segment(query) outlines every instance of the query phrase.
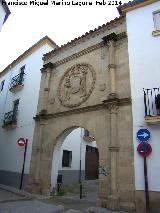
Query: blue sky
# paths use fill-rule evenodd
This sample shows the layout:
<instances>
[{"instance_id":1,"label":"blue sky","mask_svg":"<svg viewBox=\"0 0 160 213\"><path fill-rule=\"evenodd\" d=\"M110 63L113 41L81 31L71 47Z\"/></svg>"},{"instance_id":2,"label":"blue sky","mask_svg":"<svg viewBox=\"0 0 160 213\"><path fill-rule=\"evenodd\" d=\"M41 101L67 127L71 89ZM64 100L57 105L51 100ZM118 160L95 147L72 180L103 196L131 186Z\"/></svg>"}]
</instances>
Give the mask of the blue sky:
<instances>
[{"instance_id":1,"label":"blue sky","mask_svg":"<svg viewBox=\"0 0 160 213\"><path fill-rule=\"evenodd\" d=\"M13 5L9 7L11 11L11 14L1 30L0 35L0 72L10 63L31 46L43 37L47 35L59 45L66 43L76 37L80 36L86 32L104 24L109 21L119 16L118 12L115 5L105 5L101 6L95 5L96 0L87 0L93 2L93 6L61 6L55 6L51 4L51 0L49 0L49 5L45 6L31 6L29 0L27 2L27 6L18 5L18 6ZM122 3L128 2L128 0L121 0ZM18 0L6 1L11 2ZM106 1L107 3L110 1Z\"/></svg>"}]
</instances>

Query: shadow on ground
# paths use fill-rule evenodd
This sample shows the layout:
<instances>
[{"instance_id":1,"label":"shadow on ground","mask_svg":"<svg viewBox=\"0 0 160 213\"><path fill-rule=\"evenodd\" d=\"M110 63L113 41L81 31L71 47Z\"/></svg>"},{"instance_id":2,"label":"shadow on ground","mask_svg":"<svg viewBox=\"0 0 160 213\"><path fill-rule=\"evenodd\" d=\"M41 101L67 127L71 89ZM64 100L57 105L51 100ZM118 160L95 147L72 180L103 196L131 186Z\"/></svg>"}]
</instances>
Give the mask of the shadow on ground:
<instances>
[{"instance_id":1,"label":"shadow on ground","mask_svg":"<svg viewBox=\"0 0 160 213\"><path fill-rule=\"evenodd\" d=\"M82 199L80 199L80 186L79 184L75 184L68 186L62 187L60 190L60 191L59 195L55 195L56 193L54 194L48 199L43 200L43 202L51 203L55 205L63 205L66 210L69 209L75 209L83 211L87 208L92 206L96 206L97 196L98 184L98 180L93 180L89 181L84 181L82 184Z\"/></svg>"}]
</instances>

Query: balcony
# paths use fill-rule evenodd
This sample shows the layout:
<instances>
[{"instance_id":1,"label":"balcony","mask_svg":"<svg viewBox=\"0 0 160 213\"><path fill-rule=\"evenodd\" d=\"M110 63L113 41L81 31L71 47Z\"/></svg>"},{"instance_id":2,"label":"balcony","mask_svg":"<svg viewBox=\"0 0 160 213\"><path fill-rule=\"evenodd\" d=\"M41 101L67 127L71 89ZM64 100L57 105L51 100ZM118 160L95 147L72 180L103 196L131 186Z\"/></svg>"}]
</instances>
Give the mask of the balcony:
<instances>
[{"instance_id":1,"label":"balcony","mask_svg":"<svg viewBox=\"0 0 160 213\"><path fill-rule=\"evenodd\" d=\"M12 92L16 92L16 91L21 89L22 87L23 89L24 83L23 85L24 77L24 73L21 73L15 76L11 79L10 88L9 90Z\"/></svg>"},{"instance_id":2,"label":"balcony","mask_svg":"<svg viewBox=\"0 0 160 213\"><path fill-rule=\"evenodd\" d=\"M5 113L4 117L3 124L2 128L6 129L9 130L7 129L12 129L16 128L17 124L17 117L18 111L11 111L6 113Z\"/></svg>"},{"instance_id":3,"label":"balcony","mask_svg":"<svg viewBox=\"0 0 160 213\"><path fill-rule=\"evenodd\" d=\"M157 102L158 100L160 104L160 98L159 100L160 94L160 88L153 88L151 89L143 89L144 94L144 98L145 114L145 121L148 123L156 123L160 122L160 107L158 106L159 104Z\"/></svg>"}]
</instances>

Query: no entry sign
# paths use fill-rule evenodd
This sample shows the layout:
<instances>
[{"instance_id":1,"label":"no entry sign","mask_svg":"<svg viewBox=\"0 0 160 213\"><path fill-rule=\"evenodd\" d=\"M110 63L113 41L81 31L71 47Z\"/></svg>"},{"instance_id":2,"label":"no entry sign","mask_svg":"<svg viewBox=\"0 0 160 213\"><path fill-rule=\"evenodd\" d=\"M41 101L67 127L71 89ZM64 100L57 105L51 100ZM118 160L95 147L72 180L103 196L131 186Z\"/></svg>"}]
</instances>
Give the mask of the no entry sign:
<instances>
[{"instance_id":1,"label":"no entry sign","mask_svg":"<svg viewBox=\"0 0 160 213\"><path fill-rule=\"evenodd\" d=\"M28 139L23 138L19 138L17 141L17 144L21 147L25 146L24 147L24 156L22 169L21 176L20 185L20 189L22 189L23 179L24 174L25 162L27 149Z\"/></svg>"},{"instance_id":2,"label":"no entry sign","mask_svg":"<svg viewBox=\"0 0 160 213\"><path fill-rule=\"evenodd\" d=\"M146 211L144 212L148 213L150 212L149 199L148 181L147 170L147 158L150 154L152 152L152 148L150 144L146 142L142 142L138 145L137 150L140 156L141 155L143 157L144 161L144 178L145 190L146 206ZM147 132L145 131L143 132L139 132L139 136L140 135L139 137L142 137L142 136L146 138L147 136ZM148 137L149 140L150 136L149 138L150 134ZM140 141L140 138L139 139Z\"/></svg>"},{"instance_id":3,"label":"no entry sign","mask_svg":"<svg viewBox=\"0 0 160 213\"><path fill-rule=\"evenodd\" d=\"M27 141L23 138L19 138L17 142L18 145L21 146L25 146L26 142Z\"/></svg>"},{"instance_id":4,"label":"no entry sign","mask_svg":"<svg viewBox=\"0 0 160 213\"><path fill-rule=\"evenodd\" d=\"M138 153L143 157L145 157L149 156L152 151L152 149L151 145L145 142L141 142L138 146L137 149Z\"/></svg>"}]
</instances>

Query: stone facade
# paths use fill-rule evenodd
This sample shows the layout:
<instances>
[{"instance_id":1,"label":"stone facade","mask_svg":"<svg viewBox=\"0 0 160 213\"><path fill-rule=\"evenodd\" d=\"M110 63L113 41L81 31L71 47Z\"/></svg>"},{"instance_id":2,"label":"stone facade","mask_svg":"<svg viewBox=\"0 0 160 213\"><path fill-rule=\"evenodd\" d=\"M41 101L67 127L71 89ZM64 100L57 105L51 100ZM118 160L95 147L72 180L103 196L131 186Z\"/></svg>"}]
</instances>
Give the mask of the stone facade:
<instances>
[{"instance_id":1,"label":"stone facade","mask_svg":"<svg viewBox=\"0 0 160 213\"><path fill-rule=\"evenodd\" d=\"M60 136L68 131L77 127L82 127L89 130L96 140L99 151L99 163L100 168L98 197L97 204L100 206L115 210L127 210L125 211L135 210L134 177L132 130L131 99L129 77L129 72L125 18L121 17L67 44L44 56L44 65L42 69L42 77L39 102L37 114L35 118L36 122L32 155L30 174L30 181L29 188L32 192L36 192L46 194L50 193L50 185L53 150Z\"/></svg>"}]
</instances>

